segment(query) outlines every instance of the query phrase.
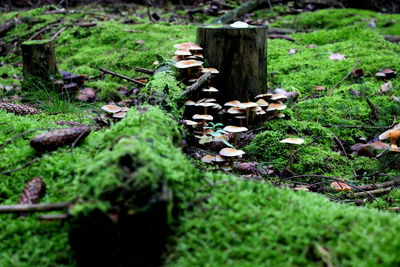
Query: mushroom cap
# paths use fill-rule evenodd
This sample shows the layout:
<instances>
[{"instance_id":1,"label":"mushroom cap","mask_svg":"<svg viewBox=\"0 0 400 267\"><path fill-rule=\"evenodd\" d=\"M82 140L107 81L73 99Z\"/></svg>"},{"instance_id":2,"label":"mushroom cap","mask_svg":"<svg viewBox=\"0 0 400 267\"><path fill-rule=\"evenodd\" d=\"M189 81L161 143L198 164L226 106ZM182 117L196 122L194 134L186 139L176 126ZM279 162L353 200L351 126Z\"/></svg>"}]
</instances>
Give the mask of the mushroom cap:
<instances>
[{"instance_id":1,"label":"mushroom cap","mask_svg":"<svg viewBox=\"0 0 400 267\"><path fill-rule=\"evenodd\" d=\"M125 112L129 111L129 108L127 107L121 107L121 111L124 112Z\"/></svg>"},{"instance_id":2,"label":"mushroom cap","mask_svg":"<svg viewBox=\"0 0 400 267\"><path fill-rule=\"evenodd\" d=\"M206 73L211 72L213 74L218 74L219 72L217 69L213 68L202 68L201 71L202 73Z\"/></svg>"},{"instance_id":3,"label":"mushroom cap","mask_svg":"<svg viewBox=\"0 0 400 267\"><path fill-rule=\"evenodd\" d=\"M198 45L192 42L184 42L186 43L174 44L173 46L174 48L179 49L198 50L203 50L203 48L202 48Z\"/></svg>"},{"instance_id":4,"label":"mushroom cap","mask_svg":"<svg viewBox=\"0 0 400 267\"><path fill-rule=\"evenodd\" d=\"M117 118L121 119L125 117L127 113L128 112L126 112L120 111L122 112L118 112L113 114L113 118Z\"/></svg>"},{"instance_id":5,"label":"mushroom cap","mask_svg":"<svg viewBox=\"0 0 400 267\"><path fill-rule=\"evenodd\" d=\"M229 108L227 111L229 114L242 114L244 113L243 110L239 109L241 108L234 107Z\"/></svg>"},{"instance_id":6,"label":"mushroom cap","mask_svg":"<svg viewBox=\"0 0 400 267\"><path fill-rule=\"evenodd\" d=\"M233 169L228 165L223 165L225 166L221 166L220 169L226 172L230 171Z\"/></svg>"},{"instance_id":7,"label":"mushroom cap","mask_svg":"<svg viewBox=\"0 0 400 267\"><path fill-rule=\"evenodd\" d=\"M259 110L261 111L257 111L257 115L263 115L267 113L263 110Z\"/></svg>"},{"instance_id":8,"label":"mushroom cap","mask_svg":"<svg viewBox=\"0 0 400 267\"><path fill-rule=\"evenodd\" d=\"M287 138L285 139L284 139L278 142L282 143L295 144L303 144L305 140L300 138Z\"/></svg>"},{"instance_id":9,"label":"mushroom cap","mask_svg":"<svg viewBox=\"0 0 400 267\"><path fill-rule=\"evenodd\" d=\"M208 102L204 102L200 103L197 103L196 106L207 107L211 107L215 105L215 103L210 102L206 103Z\"/></svg>"},{"instance_id":10,"label":"mushroom cap","mask_svg":"<svg viewBox=\"0 0 400 267\"><path fill-rule=\"evenodd\" d=\"M122 108L118 106L114 105L103 105L105 106L101 107L101 109L109 113L115 113L120 112Z\"/></svg>"},{"instance_id":11,"label":"mushroom cap","mask_svg":"<svg viewBox=\"0 0 400 267\"><path fill-rule=\"evenodd\" d=\"M253 112L257 112L263 109L259 106L256 106L249 109Z\"/></svg>"},{"instance_id":12,"label":"mushroom cap","mask_svg":"<svg viewBox=\"0 0 400 267\"><path fill-rule=\"evenodd\" d=\"M225 106L234 107L238 107L241 103L241 102L237 100L234 100L232 101L227 102L223 105Z\"/></svg>"},{"instance_id":13,"label":"mushroom cap","mask_svg":"<svg viewBox=\"0 0 400 267\"><path fill-rule=\"evenodd\" d=\"M215 157L211 155L204 155L206 156L202 157L201 161L206 163L210 163L214 161L215 159Z\"/></svg>"},{"instance_id":14,"label":"mushroom cap","mask_svg":"<svg viewBox=\"0 0 400 267\"><path fill-rule=\"evenodd\" d=\"M190 120L183 120L183 123L188 126L194 126L198 125L198 122L197 122Z\"/></svg>"},{"instance_id":15,"label":"mushroom cap","mask_svg":"<svg viewBox=\"0 0 400 267\"><path fill-rule=\"evenodd\" d=\"M270 103L266 111L282 110L286 109L287 106L281 103Z\"/></svg>"},{"instance_id":16,"label":"mushroom cap","mask_svg":"<svg viewBox=\"0 0 400 267\"><path fill-rule=\"evenodd\" d=\"M277 113L275 116L278 118L282 118L286 117L286 115L282 113Z\"/></svg>"},{"instance_id":17,"label":"mushroom cap","mask_svg":"<svg viewBox=\"0 0 400 267\"><path fill-rule=\"evenodd\" d=\"M337 191L350 191L353 189L350 186L344 183L335 181L330 184L331 188L335 189Z\"/></svg>"},{"instance_id":18,"label":"mushroom cap","mask_svg":"<svg viewBox=\"0 0 400 267\"><path fill-rule=\"evenodd\" d=\"M256 96L255 99L265 98L269 98L274 94L268 93L264 94L261 94Z\"/></svg>"},{"instance_id":19,"label":"mushroom cap","mask_svg":"<svg viewBox=\"0 0 400 267\"><path fill-rule=\"evenodd\" d=\"M287 96L286 96L282 94L274 94L269 98L274 101L287 99Z\"/></svg>"},{"instance_id":20,"label":"mushroom cap","mask_svg":"<svg viewBox=\"0 0 400 267\"><path fill-rule=\"evenodd\" d=\"M213 98L206 98L204 101L205 103L216 102L217 100Z\"/></svg>"},{"instance_id":21,"label":"mushroom cap","mask_svg":"<svg viewBox=\"0 0 400 267\"><path fill-rule=\"evenodd\" d=\"M192 100L188 100L183 104L186 106L193 106L197 104Z\"/></svg>"},{"instance_id":22,"label":"mushroom cap","mask_svg":"<svg viewBox=\"0 0 400 267\"><path fill-rule=\"evenodd\" d=\"M191 56L192 54L189 50L185 49L179 49L173 54L180 56Z\"/></svg>"},{"instance_id":23,"label":"mushroom cap","mask_svg":"<svg viewBox=\"0 0 400 267\"><path fill-rule=\"evenodd\" d=\"M198 67L202 66L203 62L195 60L183 60L176 62L175 66L178 68L182 69L187 68Z\"/></svg>"},{"instance_id":24,"label":"mushroom cap","mask_svg":"<svg viewBox=\"0 0 400 267\"><path fill-rule=\"evenodd\" d=\"M213 117L211 115L203 114L197 114L193 115L192 119L197 120L213 120Z\"/></svg>"},{"instance_id":25,"label":"mushroom cap","mask_svg":"<svg viewBox=\"0 0 400 267\"><path fill-rule=\"evenodd\" d=\"M259 99L255 102L259 105L258 106L262 107L266 107L270 104L268 102L261 98Z\"/></svg>"},{"instance_id":26,"label":"mushroom cap","mask_svg":"<svg viewBox=\"0 0 400 267\"><path fill-rule=\"evenodd\" d=\"M196 104L204 102L206 99L207 98L203 98L199 100L196 102Z\"/></svg>"},{"instance_id":27,"label":"mushroom cap","mask_svg":"<svg viewBox=\"0 0 400 267\"><path fill-rule=\"evenodd\" d=\"M238 107L241 108L250 108L258 106L257 103L253 102L243 102L245 103L240 103Z\"/></svg>"},{"instance_id":28,"label":"mushroom cap","mask_svg":"<svg viewBox=\"0 0 400 267\"><path fill-rule=\"evenodd\" d=\"M218 92L219 90L214 87L210 87L208 88L203 88L202 91L205 92Z\"/></svg>"},{"instance_id":29,"label":"mushroom cap","mask_svg":"<svg viewBox=\"0 0 400 267\"><path fill-rule=\"evenodd\" d=\"M205 57L200 53L193 53L193 57L194 55L195 57L203 59Z\"/></svg>"},{"instance_id":30,"label":"mushroom cap","mask_svg":"<svg viewBox=\"0 0 400 267\"><path fill-rule=\"evenodd\" d=\"M399 138L400 136L400 130L398 129L391 129L386 131L380 135L379 136L379 140L383 140L389 138Z\"/></svg>"},{"instance_id":31,"label":"mushroom cap","mask_svg":"<svg viewBox=\"0 0 400 267\"><path fill-rule=\"evenodd\" d=\"M226 157L237 157L242 155L246 153L245 152L241 150L237 150L233 148L224 148L219 151L219 153L220 155Z\"/></svg>"},{"instance_id":32,"label":"mushroom cap","mask_svg":"<svg viewBox=\"0 0 400 267\"><path fill-rule=\"evenodd\" d=\"M232 133L235 133L248 131L249 130L245 127L231 126L227 126L223 128L224 131Z\"/></svg>"},{"instance_id":33,"label":"mushroom cap","mask_svg":"<svg viewBox=\"0 0 400 267\"><path fill-rule=\"evenodd\" d=\"M212 103L215 105L211 107L214 109L222 109L222 106L216 103Z\"/></svg>"},{"instance_id":34,"label":"mushroom cap","mask_svg":"<svg viewBox=\"0 0 400 267\"><path fill-rule=\"evenodd\" d=\"M237 21L235 22L231 24L230 23L230 27L235 28L248 28L249 26L250 25L246 23L241 21Z\"/></svg>"},{"instance_id":35,"label":"mushroom cap","mask_svg":"<svg viewBox=\"0 0 400 267\"><path fill-rule=\"evenodd\" d=\"M214 159L215 162L225 162L226 160L223 156L219 155L216 155Z\"/></svg>"}]
</instances>

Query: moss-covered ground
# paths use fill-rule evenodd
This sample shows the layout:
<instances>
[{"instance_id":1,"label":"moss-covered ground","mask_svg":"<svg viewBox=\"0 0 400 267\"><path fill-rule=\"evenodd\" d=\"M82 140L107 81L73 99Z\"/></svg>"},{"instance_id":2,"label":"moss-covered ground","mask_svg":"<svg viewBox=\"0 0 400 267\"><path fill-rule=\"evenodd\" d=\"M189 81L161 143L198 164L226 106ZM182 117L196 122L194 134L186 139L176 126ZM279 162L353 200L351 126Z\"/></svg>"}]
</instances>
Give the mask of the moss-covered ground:
<instances>
[{"instance_id":1,"label":"moss-covered ground","mask_svg":"<svg viewBox=\"0 0 400 267\"><path fill-rule=\"evenodd\" d=\"M74 216L85 214L94 209L107 210L119 200L107 193L127 187L138 193L144 188L158 189L159 182L166 182L173 190L173 200L168 204L167 222L173 226L174 234L169 237L167 263L171 266L381 266L394 266L400 263L398 253L400 242L395 238L400 226L398 215L376 210L400 205L397 190L368 204L369 208L358 208L329 202L324 196L274 187L268 183L254 183L218 173L200 173L179 149L182 130L169 112L155 107L131 110L127 118L108 129L92 132L80 146L63 148L40 156L29 146L29 139L44 130L29 133L1 146L0 173L11 170L39 156L38 162L8 174L0 174L0 204L16 204L26 182L36 175L42 177L48 189L41 203L65 201L79 196L78 203L71 211ZM291 34L295 41L268 40L268 84L270 88L279 87L300 93L299 101L289 104L286 120L273 120L264 124L254 140L245 147L248 159L254 159L281 171L288 160L289 148L278 141L289 136L303 137L307 142L296 155L293 171L297 174L336 176L356 185L384 179L378 173L399 175L398 160L389 165L379 159L348 155L350 146L363 139L371 140L387 126L399 123L400 105L390 97L400 95L399 78L392 79L393 89L384 94L378 91L383 83L375 78L375 73L384 67L400 71L399 46L385 41L382 34L398 34L400 16L357 10L324 10L279 18L270 26L294 28L311 32ZM40 115L16 116L0 110L0 144L4 143L17 134L38 128L61 128L55 121L74 121L90 124L89 111L98 111L101 102L120 97L117 88L123 86L134 87L129 83L108 75L100 76L100 66L131 77L143 76L133 69L139 67L153 68L158 55L169 59L173 53L172 44L187 41L195 41L196 26L165 23L150 24L145 18L135 16L135 9L128 9L121 15L113 15L108 9L90 11L83 8L73 13L45 15L44 8L19 13L28 19L7 34L5 42L25 40L45 26L54 25L45 37L49 37L62 27L66 27L55 43L59 69L90 76L85 85L95 88L101 98L99 103L93 105L77 103L72 99L60 99L46 88L34 88L29 92L16 92L45 112ZM71 225L67 222L40 222L35 214L22 218L15 215L0 215L0 266L73 266L77 264L68 240ZM14 52L0 58L0 85L18 87L22 75L21 58L16 47ZM149 90L163 91L161 80L169 79L169 101L173 101L179 90L179 83L162 74L147 85ZM133 182L127 183L121 158L125 159L125 155L134 155L136 166ZM357 79L352 77L340 82L359 60L358 68L364 68L365 76ZM379 110L380 116L374 119L366 100L370 100ZM96 21L96 27L86 28L75 25L79 21ZM328 60L331 52L345 55L346 59L339 61ZM7 21L19 12L1 14L0 23ZM148 205L134 207L135 212L146 212ZM368 21L376 19L376 28L368 28ZM132 196L127 203L144 203ZM313 86L325 86L325 91L315 91ZM0 91L1 98L16 94ZM179 206L179 213L172 212L174 203ZM180 115L172 102L173 115ZM351 90L360 92L360 96L352 95ZM297 49L295 54L288 53L291 48Z\"/></svg>"}]
</instances>

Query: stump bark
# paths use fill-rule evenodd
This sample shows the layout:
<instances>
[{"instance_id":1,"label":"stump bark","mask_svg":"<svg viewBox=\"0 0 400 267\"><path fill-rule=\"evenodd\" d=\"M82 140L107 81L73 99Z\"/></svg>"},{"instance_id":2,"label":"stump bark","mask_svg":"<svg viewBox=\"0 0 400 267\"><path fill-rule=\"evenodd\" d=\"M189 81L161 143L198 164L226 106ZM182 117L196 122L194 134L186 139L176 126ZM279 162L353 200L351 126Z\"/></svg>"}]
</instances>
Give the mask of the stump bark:
<instances>
[{"instance_id":1,"label":"stump bark","mask_svg":"<svg viewBox=\"0 0 400 267\"><path fill-rule=\"evenodd\" d=\"M41 86L48 84L51 84L57 74L57 70L55 52L54 45L52 41L48 40L34 40L21 43L22 56L23 60L23 72L24 82L31 83Z\"/></svg>"},{"instance_id":2,"label":"stump bark","mask_svg":"<svg viewBox=\"0 0 400 267\"><path fill-rule=\"evenodd\" d=\"M244 28L233 28L229 26L223 26L218 28L206 27L199 27L197 31L197 42L204 50L205 66L213 67L221 71L212 81L213 86L220 90L220 94L223 101L238 100L242 102L249 101L254 101L254 96L267 92L267 27L263 26Z\"/></svg>"}]
</instances>

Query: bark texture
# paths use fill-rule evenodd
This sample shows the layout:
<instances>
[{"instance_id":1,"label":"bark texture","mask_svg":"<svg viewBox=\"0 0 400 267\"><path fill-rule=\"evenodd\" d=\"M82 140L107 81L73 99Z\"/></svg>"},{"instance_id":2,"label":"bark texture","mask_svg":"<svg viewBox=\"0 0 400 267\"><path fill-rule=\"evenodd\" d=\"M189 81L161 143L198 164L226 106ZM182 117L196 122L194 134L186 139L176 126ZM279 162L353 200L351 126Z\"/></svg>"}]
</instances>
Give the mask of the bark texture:
<instances>
[{"instance_id":1,"label":"bark texture","mask_svg":"<svg viewBox=\"0 0 400 267\"><path fill-rule=\"evenodd\" d=\"M220 90L222 100L227 101L233 100L246 101L253 101L255 96L267 92L267 27L233 28L229 26L226 26L217 28L203 27L198 28L197 35L197 42L204 50L205 62L205 66L213 67L221 71L212 81L213 86Z\"/></svg>"},{"instance_id":2,"label":"bark texture","mask_svg":"<svg viewBox=\"0 0 400 267\"><path fill-rule=\"evenodd\" d=\"M44 40L39 40L37 41L30 41L22 43L21 46L23 62L23 76L25 81L31 83L40 83L44 84L52 82L57 74L57 70L55 52L54 46L53 42Z\"/></svg>"}]
</instances>

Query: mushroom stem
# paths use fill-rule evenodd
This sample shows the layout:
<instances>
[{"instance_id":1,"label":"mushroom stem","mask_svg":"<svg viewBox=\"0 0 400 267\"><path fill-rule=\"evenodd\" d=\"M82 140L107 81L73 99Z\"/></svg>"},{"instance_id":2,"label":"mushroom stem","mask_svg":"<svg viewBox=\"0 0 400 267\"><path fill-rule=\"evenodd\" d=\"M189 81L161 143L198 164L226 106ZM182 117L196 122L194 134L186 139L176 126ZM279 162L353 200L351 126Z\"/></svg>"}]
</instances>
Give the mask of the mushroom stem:
<instances>
[{"instance_id":1,"label":"mushroom stem","mask_svg":"<svg viewBox=\"0 0 400 267\"><path fill-rule=\"evenodd\" d=\"M233 133L233 146L236 147L237 139L237 133Z\"/></svg>"},{"instance_id":2,"label":"mushroom stem","mask_svg":"<svg viewBox=\"0 0 400 267\"><path fill-rule=\"evenodd\" d=\"M245 112L247 113L245 113L246 119L245 123L246 125L247 126L248 126L249 118L250 109L248 108L247 107Z\"/></svg>"},{"instance_id":3,"label":"mushroom stem","mask_svg":"<svg viewBox=\"0 0 400 267\"><path fill-rule=\"evenodd\" d=\"M290 164L289 169L292 170L293 170L294 154L294 148L293 144L290 144Z\"/></svg>"},{"instance_id":4,"label":"mushroom stem","mask_svg":"<svg viewBox=\"0 0 400 267\"><path fill-rule=\"evenodd\" d=\"M233 170L234 166L234 158L236 157L231 157L230 160L230 166Z\"/></svg>"}]
</instances>

